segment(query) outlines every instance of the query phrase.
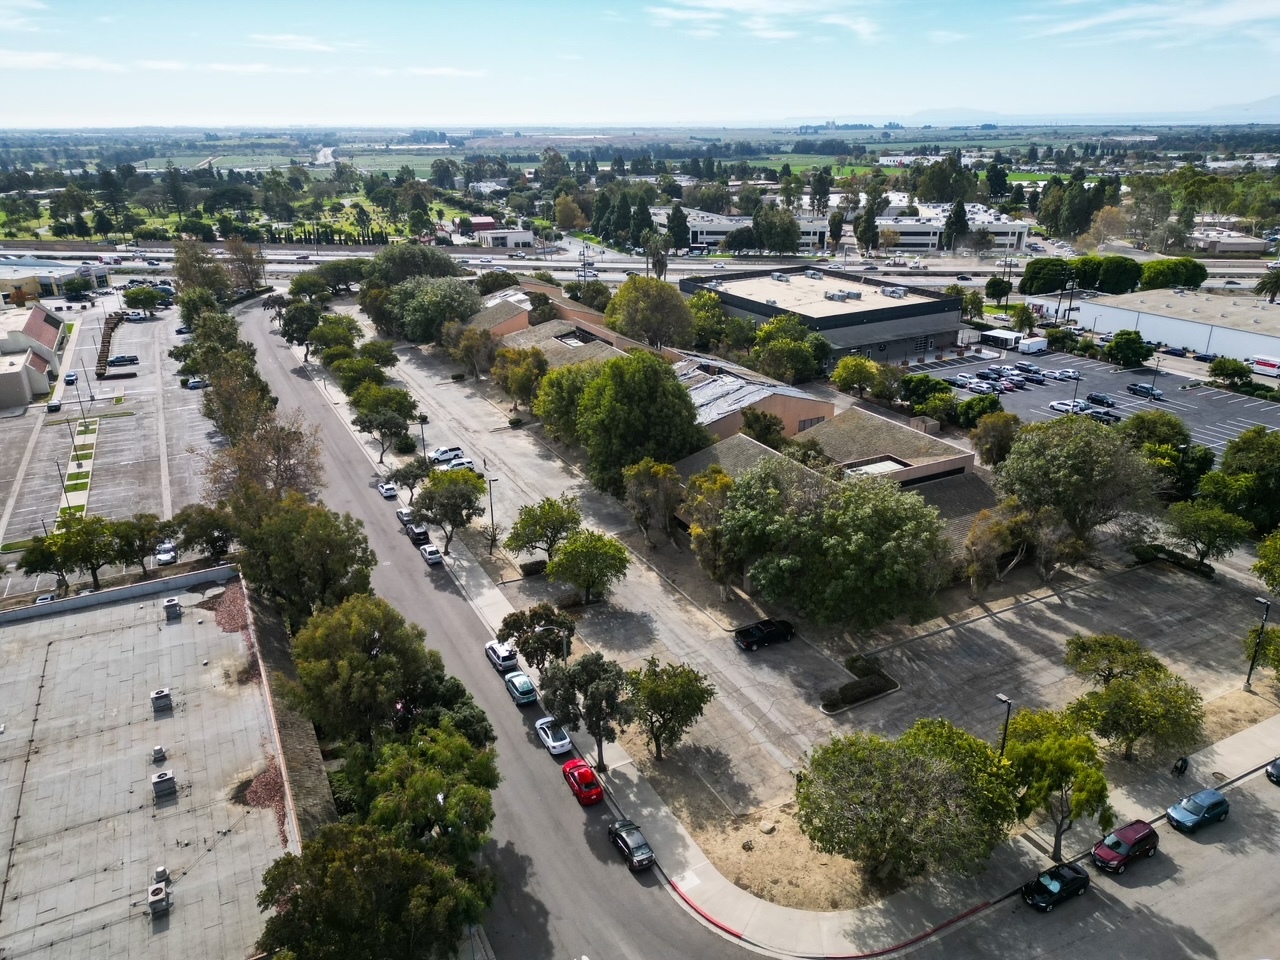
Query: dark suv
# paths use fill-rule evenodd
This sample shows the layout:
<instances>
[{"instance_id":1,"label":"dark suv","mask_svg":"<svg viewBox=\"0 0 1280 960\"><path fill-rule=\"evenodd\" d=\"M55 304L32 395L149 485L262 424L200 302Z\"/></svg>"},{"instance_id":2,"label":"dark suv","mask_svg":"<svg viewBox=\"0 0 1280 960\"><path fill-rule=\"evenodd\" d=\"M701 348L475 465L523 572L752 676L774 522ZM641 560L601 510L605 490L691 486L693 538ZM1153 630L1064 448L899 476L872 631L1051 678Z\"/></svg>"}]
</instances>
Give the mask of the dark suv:
<instances>
[{"instance_id":1,"label":"dark suv","mask_svg":"<svg viewBox=\"0 0 1280 960\"><path fill-rule=\"evenodd\" d=\"M1092 392L1087 395L1086 400L1090 403L1109 408L1116 406L1116 402L1105 393L1097 392Z\"/></svg>"},{"instance_id":2,"label":"dark suv","mask_svg":"<svg viewBox=\"0 0 1280 960\"><path fill-rule=\"evenodd\" d=\"M1126 388L1128 392L1136 396L1142 397L1154 400L1162 399L1164 395L1161 390L1145 383L1131 383Z\"/></svg>"},{"instance_id":3,"label":"dark suv","mask_svg":"<svg viewBox=\"0 0 1280 960\"><path fill-rule=\"evenodd\" d=\"M1159 838L1155 829L1149 823L1138 820L1120 827L1095 844L1092 851L1092 858L1096 866L1103 870L1120 874L1124 872L1129 863L1140 857L1153 857L1158 848Z\"/></svg>"}]
</instances>

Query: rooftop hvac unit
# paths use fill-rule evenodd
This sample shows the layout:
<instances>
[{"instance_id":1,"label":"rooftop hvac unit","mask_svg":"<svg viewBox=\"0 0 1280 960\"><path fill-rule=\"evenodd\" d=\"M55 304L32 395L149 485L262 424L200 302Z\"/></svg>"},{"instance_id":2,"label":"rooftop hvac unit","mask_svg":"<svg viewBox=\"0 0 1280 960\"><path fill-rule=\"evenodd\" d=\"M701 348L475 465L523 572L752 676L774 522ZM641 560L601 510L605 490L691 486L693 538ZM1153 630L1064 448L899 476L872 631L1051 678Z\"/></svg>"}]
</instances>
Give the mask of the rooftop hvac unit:
<instances>
[{"instance_id":1,"label":"rooftop hvac unit","mask_svg":"<svg viewBox=\"0 0 1280 960\"><path fill-rule=\"evenodd\" d=\"M162 883L152 885L148 888L147 899L147 905L150 913L153 917L167 914L171 907L171 900L167 886Z\"/></svg>"},{"instance_id":2,"label":"rooftop hvac unit","mask_svg":"<svg viewBox=\"0 0 1280 960\"><path fill-rule=\"evenodd\" d=\"M172 709L172 702L170 688L161 688L150 693L151 702L154 712L158 712L167 711Z\"/></svg>"},{"instance_id":3,"label":"rooftop hvac unit","mask_svg":"<svg viewBox=\"0 0 1280 960\"><path fill-rule=\"evenodd\" d=\"M778 302L774 299L766 299L765 304L771 306L776 306Z\"/></svg>"},{"instance_id":4,"label":"rooftop hvac unit","mask_svg":"<svg viewBox=\"0 0 1280 960\"><path fill-rule=\"evenodd\" d=\"M812 279L818 280L822 279L822 273L815 269L805 270L805 276Z\"/></svg>"},{"instance_id":5,"label":"rooftop hvac unit","mask_svg":"<svg viewBox=\"0 0 1280 960\"><path fill-rule=\"evenodd\" d=\"M861 291L850 290L846 291L842 290L841 292L847 299L854 300L859 300L863 297Z\"/></svg>"},{"instance_id":6,"label":"rooftop hvac unit","mask_svg":"<svg viewBox=\"0 0 1280 960\"><path fill-rule=\"evenodd\" d=\"M177 784L172 770L163 770L151 776L154 797L158 798L177 794Z\"/></svg>"},{"instance_id":7,"label":"rooftop hvac unit","mask_svg":"<svg viewBox=\"0 0 1280 960\"><path fill-rule=\"evenodd\" d=\"M789 282L789 279L787 275L780 272L771 272L771 278L776 281L781 282Z\"/></svg>"},{"instance_id":8,"label":"rooftop hvac unit","mask_svg":"<svg viewBox=\"0 0 1280 960\"><path fill-rule=\"evenodd\" d=\"M164 600L162 606L168 621L176 621L181 619L183 611L179 598L173 597Z\"/></svg>"}]
</instances>

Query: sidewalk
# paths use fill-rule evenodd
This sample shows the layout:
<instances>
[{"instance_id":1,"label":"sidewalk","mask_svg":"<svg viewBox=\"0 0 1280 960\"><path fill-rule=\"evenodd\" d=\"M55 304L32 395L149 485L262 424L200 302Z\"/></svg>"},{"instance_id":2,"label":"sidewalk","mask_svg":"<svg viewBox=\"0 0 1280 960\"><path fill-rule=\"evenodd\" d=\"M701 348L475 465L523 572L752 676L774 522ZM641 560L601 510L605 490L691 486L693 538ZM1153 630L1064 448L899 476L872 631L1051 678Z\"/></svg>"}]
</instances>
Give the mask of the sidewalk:
<instances>
[{"instance_id":1,"label":"sidewalk","mask_svg":"<svg viewBox=\"0 0 1280 960\"><path fill-rule=\"evenodd\" d=\"M853 910L822 912L783 907L756 897L720 874L619 744L604 745L606 770L601 775L616 811L640 824L657 854L658 865L673 894L697 915L723 933L777 955L801 957L850 958L896 953L940 933L1016 892L1022 884L1052 862L1044 851L1052 849L1052 839L1032 831L1009 840L996 849L984 874L957 884L951 877L931 877L876 904ZM1120 821L1162 819L1165 808L1181 796L1207 786L1222 787L1266 764L1280 752L1280 715L1193 754L1188 774L1181 780L1160 776L1128 791L1115 788L1111 797ZM445 564L478 615L494 633L513 606L460 539L455 539ZM1067 857L1085 853L1097 839L1098 831L1083 822L1067 835ZM458 960L490 960L492 955L482 931L459 947ZM573 739L581 757L595 758L595 742L581 732ZM372 447L357 435L372 463L377 459Z\"/></svg>"}]
</instances>

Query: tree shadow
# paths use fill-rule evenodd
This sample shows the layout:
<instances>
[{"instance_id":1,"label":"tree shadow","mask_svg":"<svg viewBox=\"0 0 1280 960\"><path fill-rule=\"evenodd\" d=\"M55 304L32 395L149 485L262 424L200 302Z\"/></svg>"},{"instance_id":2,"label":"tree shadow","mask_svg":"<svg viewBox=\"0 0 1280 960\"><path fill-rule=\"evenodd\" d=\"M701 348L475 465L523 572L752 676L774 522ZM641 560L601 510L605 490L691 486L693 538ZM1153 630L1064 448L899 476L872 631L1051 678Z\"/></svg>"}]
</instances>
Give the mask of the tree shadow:
<instances>
[{"instance_id":1,"label":"tree shadow","mask_svg":"<svg viewBox=\"0 0 1280 960\"><path fill-rule=\"evenodd\" d=\"M725 803L736 811L749 811L761 804L761 799L751 785L740 778L734 769L730 755L720 747L694 742L686 742L669 751L671 758L677 761L688 771L696 776Z\"/></svg>"},{"instance_id":2,"label":"tree shadow","mask_svg":"<svg viewBox=\"0 0 1280 960\"><path fill-rule=\"evenodd\" d=\"M499 880L498 889L484 923L485 931L498 956L538 958L550 960L554 952L549 930L550 913L545 904L531 893L532 859L521 853L509 842L500 845L491 841L482 854L482 858L492 867Z\"/></svg>"}]
</instances>

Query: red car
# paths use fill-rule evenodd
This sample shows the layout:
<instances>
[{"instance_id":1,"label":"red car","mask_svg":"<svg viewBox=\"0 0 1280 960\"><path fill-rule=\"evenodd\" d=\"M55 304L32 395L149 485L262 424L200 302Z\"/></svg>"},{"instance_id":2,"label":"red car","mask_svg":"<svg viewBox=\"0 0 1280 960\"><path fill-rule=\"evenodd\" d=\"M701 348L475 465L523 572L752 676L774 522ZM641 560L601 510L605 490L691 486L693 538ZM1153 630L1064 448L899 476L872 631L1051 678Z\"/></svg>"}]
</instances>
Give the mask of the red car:
<instances>
[{"instance_id":1,"label":"red car","mask_svg":"<svg viewBox=\"0 0 1280 960\"><path fill-rule=\"evenodd\" d=\"M581 805L591 805L601 802L604 797L604 791L599 781L587 762L581 759L573 759L563 765L562 770L564 777L572 792Z\"/></svg>"},{"instance_id":2,"label":"red car","mask_svg":"<svg viewBox=\"0 0 1280 960\"><path fill-rule=\"evenodd\" d=\"M1159 840L1157 832L1150 824L1143 821L1134 821L1117 829L1098 842L1092 849L1092 858L1096 866L1103 870L1119 874L1124 873L1128 865L1140 857L1153 857L1158 849Z\"/></svg>"}]
</instances>

